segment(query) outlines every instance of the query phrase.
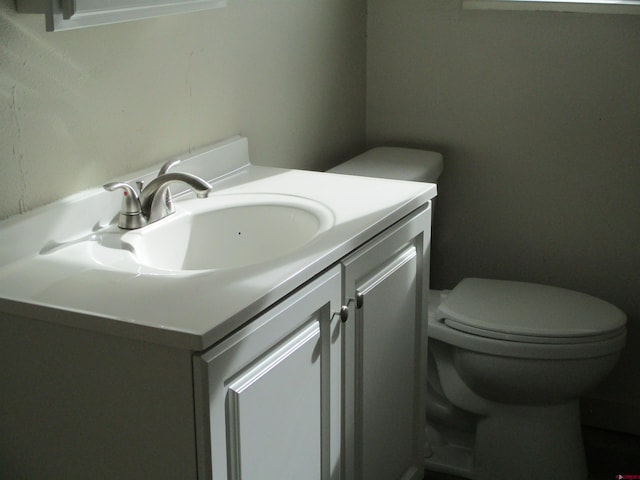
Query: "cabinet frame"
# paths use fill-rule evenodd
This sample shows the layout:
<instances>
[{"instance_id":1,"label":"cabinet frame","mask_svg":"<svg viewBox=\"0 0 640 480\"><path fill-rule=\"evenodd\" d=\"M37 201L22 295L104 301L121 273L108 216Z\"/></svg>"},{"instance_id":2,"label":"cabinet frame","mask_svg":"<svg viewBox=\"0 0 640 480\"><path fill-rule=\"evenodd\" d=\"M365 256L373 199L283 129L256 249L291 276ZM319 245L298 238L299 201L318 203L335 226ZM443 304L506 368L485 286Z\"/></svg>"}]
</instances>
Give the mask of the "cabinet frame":
<instances>
[{"instance_id":1,"label":"cabinet frame","mask_svg":"<svg viewBox=\"0 0 640 480\"><path fill-rule=\"evenodd\" d=\"M245 393L260 379L292 354L315 341L321 369L308 370L308 376L319 376L320 389L302 399L320 418L301 420L300 428L309 430L310 420L321 434L299 450L321 466L307 474L310 480L414 480L423 478L423 462L427 353L427 302L431 221L431 209L429 204L418 209L357 249L328 271L313 279L207 351L193 356L195 420L199 478L209 480L221 477L233 480L244 478L241 465L242 442L249 438L263 436L267 430L292 422L285 413L277 424L261 412L260 392L252 397ZM242 429L242 395L248 397L245 403L257 419L256 435ZM380 418L388 412L390 400L403 406L386 424ZM374 431L388 427L393 430L391 441ZM377 399L372 387L393 390ZM377 371L388 365L387 377L376 380ZM247 478L259 478L250 461L244 465L254 474ZM376 461L392 464L389 469L375 467ZM367 362L375 366L365 376ZM276 380L271 385L288 385L283 380ZM348 305L349 316L339 314ZM294 367L294 377L304 379L298 372ZM258 457L263 453L259 449L252 448ZM312 395L319 395L317 408ZM275 448L275 452L286 458L285 453ZM386 335L392 336L388 350ZM271 457L261 459L267 465ZM392 457L385 458L388 449Z\"/></svg>"}]
</instances>

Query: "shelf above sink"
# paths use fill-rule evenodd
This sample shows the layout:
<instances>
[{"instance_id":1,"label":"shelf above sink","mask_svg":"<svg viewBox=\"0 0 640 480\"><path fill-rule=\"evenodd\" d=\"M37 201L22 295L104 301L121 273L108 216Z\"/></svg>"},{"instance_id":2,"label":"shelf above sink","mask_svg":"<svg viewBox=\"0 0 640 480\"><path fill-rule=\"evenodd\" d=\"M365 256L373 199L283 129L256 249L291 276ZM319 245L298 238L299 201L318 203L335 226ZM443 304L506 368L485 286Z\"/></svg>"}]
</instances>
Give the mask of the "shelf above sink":
<instances>
[{"instance_id":1,"label":"shelf above sink","mask_svg":"<svg viewBox=\"0 0 640 480\"><path fill-rule=\"evenodd\" d=\"M16 0L16 8L19 13L40 13L45 14L47 31L59 31L115 23L167 15L192 12L218 8L226 6L226 0Z\"/></svg>"}]
</instances>

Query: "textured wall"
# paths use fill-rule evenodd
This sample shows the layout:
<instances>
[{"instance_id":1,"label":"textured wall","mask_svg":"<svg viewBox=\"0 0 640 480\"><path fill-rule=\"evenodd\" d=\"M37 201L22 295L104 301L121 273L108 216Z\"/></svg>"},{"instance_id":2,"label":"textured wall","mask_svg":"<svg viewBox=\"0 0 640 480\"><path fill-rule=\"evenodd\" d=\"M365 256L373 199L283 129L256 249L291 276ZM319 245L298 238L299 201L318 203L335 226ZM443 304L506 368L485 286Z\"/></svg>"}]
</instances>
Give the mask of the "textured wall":
<instances>
[{"instance_id":1,"label":"textured wall","mask_svg":"<svg viewBox=\"0 0 640 480\"><path fill-rule=\"evenodd\" d=\"M368 141L371 145L392 143L430 147L444 152L445 165L436 206L432 263L433 286L450 289L466 275L540 282L580 290L613 302L629 314L629 343L619 367L592 398L613 403L605 408L607 426L640 430L640 201L640 16L527 12L465 11L453 0L407 0L400 3L383 0L369 0L367 98Z\"/></svg>"},{"instance_id":2,"label":"textured wall","mask_svg":"<svg viewBox=\"0 0 640 480\"><path fill-rule=\"evenodd\" d=\"M230 0L223 9L57 33L44 33L44 15L16 14L13 0L0 0L0 218L33 208L119 175L238 133L249 137L252 157L255 163L321 169L363 149L365 140L365 0L341 1Z\"/></svg>"}]
</instances>

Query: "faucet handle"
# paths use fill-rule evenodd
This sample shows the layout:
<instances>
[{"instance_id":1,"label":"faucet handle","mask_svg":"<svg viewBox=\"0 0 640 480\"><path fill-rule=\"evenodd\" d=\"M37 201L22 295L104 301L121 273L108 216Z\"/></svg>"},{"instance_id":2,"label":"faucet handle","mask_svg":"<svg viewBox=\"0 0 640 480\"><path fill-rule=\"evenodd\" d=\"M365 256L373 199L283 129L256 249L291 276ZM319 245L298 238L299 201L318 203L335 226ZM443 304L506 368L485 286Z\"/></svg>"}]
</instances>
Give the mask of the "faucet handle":
<instances>
[{"instance_id":1,"label":"faucet handle","mask_svg":"<svg viewBox=\"0 0 640 480\"><path fill-rule=\"evenodd\" d=\"M164 197L165 207L167 212L172 213L175 211L175 207L173 205L173 201L171 193L169 188L167 187L164 193ZM181 162L181 159L173 159L166 162L161 168L158 173L158 177L165 175L169 169Z\"/></svg>"},{"instance_id":2,"label":"faucet handle","mask_svg":"<svg viewBox=\"0 0 640 480\"><path fill-rule=\"evenodd\" d=\"M181 162L181 159L173 159L168 161L163 165L159 171L158 176L160 176L166 174L168 170Z\"/></svg>"},{"instance_id":3,"label":"faucet handle","mask_svg":"<svg viewBox=\"0 0 640 480\"><path fill-rule=\"evenodd\" d=\"M108 191L114 191L118 189L123 189L123 194L120 212L119 211L118 227L129 230L139 228L146 224L145 218L142 214L139 197L135 189L126 183L118 182L113 182L103 185L103 188Z\"/></svg>"}]
</instances>

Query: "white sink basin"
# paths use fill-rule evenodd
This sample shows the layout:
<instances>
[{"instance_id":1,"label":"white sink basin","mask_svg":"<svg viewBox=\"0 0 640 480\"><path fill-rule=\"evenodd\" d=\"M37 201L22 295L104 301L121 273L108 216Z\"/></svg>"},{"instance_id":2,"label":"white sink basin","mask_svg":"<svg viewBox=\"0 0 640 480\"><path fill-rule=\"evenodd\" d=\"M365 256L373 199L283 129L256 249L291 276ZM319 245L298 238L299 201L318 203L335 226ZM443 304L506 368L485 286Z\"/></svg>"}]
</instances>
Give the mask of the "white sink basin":
<instances>
[{"instance_id":1,"label":"white sink basin","mask_svg":"<svg viewBox=\"0 0 640 480\"><path fill-rule=\"evenodd\" d=\"M333 216L330 210L317 202L295 196L271 194L239 194L235 195L214 195L207 199L197 199L185 201L175 214L146 227L126 233L122 237L122 244L133 253L137 263L160 270L177 271L207 270L243 267L282 257L309 243L320 233L327 230L333 223Z\"/></svg>"}]
</instances>

